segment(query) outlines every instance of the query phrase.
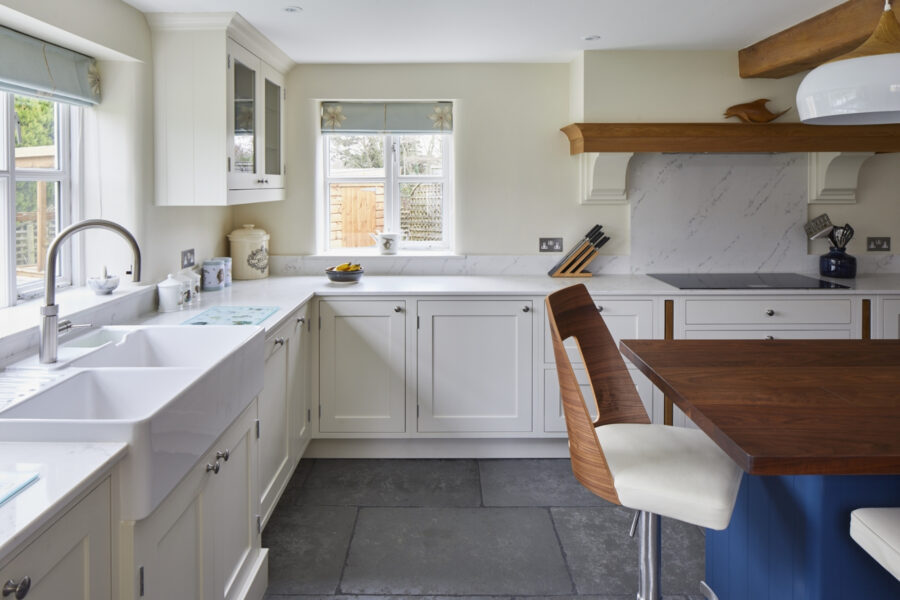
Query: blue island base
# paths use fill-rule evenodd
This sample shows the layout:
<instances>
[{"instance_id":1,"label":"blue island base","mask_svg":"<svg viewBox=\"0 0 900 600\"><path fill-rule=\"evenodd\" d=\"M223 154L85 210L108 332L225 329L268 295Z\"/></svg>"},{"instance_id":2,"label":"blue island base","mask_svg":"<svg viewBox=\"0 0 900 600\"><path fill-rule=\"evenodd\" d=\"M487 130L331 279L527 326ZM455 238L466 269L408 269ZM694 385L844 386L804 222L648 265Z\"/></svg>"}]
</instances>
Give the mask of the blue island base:
<instances>
[{"instance_id":1,"label":"blue island base","mask_svg":"<svg viewBox=\"0 0 900 600\"><path fill-rule=\"evenodd\" d=\"M850 512L859 507L900 506L900 476L757 476L745 475L729 527L723 531L706 531L706 581L721 600L827 600L900 599L900 582L878 564L849 537Z\"/></svg>"}]
</instances>

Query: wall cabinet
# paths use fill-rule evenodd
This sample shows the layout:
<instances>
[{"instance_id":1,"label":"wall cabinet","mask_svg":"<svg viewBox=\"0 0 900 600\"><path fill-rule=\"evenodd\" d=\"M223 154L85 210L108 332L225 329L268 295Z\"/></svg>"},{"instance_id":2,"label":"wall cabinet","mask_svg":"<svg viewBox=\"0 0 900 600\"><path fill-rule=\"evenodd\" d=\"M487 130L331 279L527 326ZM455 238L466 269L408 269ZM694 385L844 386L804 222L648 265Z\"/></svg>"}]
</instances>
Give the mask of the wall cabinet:
<instances>
[{"instance_id":1,"label":"wall cabinet","mask_svg":"<svg viewBox=\"0 0 900 600\"><path fill-rule=\"evenodd\" d=\"M283 176L284 168L282 147L283 137L284 78L279 72L230 37L227 41L227 80L229 156L228 161L228 185L230 198L253 202L256 194L239 193L240 190L284 189Z\"/></svg>"},{"instance_id":2,"label":"wall cabinet","mask_svg":"<svg viewBox=\"0 0 900 600\"><path fill-rule=\"evenodd\" d=\"M319 359L318 364L319 432L362 433L401 433L405 431L406 361L406 302L402 300L327 300L319 302Z\"/></svg>"},{"instance_id":3,"label":"wall cabinet","mask_svg":"<svg viewBox=\"0 0 900 600\"><path fill-rule=\"evenodd\" d=\"M264 387L258 399L259 473L260 512L263 528L268 520L289 479L310 437L308 395L308 322L307 311L305 306L289 316L286 322L266 339Z\"/></svg>"},{"instance_id":4,"label":"wall cabinet","mask_svg":"<svg viewBox=\"0 0 900 600\"><path fill-rule=\"evenodd\" d=\"M53 524L0 569L0 584L18 586L25 594L17 596L15 591L2 593L4 597L52 600L100 600L112 598L111 561L110 480L106 479L64 514Z\"/></svg>"},{"instance_id":5,"label":"wall cabinet","mask_svg":"<svg viewBox=\"0 0 900 600\"><path fill-rule=\"evenodd\" d=\"M465 300L419 301L417 308L418 325L417 370L418 432L528 432L532 431L533 315L531 299L519 300Z\"/></svg>"},{"instance_id":6,"label":"wall cabinet","mask_svg":"<svg viewBox=\"0 0 900 600\"><path fill-rule=\"evenodd\" d=\"M154 13L147 16L152 32L154 83L154 123L156 204L171 206L218 206L284 199L284 73L293 63L288 57L239 16L232 13L208 14Z\"/></svg>"},{"instance_id":7,"label":"wall cabinet","mask_svg":"<svg viewBox=\"0 0 900 600\"><path fill-rule=\"evenodd\" d=\"M172 598L209 600L259 598L265 589L267 574L267 553L261 549L257 521L258 498L256 465L257 455L255 428L257 405L255 400L219 439L210 451L148 518L135 523L123 523L125 538L132 537L134 546L133 577L122 579L123 598L145 598L162 600Z\"/></svg>"}]
</instances>

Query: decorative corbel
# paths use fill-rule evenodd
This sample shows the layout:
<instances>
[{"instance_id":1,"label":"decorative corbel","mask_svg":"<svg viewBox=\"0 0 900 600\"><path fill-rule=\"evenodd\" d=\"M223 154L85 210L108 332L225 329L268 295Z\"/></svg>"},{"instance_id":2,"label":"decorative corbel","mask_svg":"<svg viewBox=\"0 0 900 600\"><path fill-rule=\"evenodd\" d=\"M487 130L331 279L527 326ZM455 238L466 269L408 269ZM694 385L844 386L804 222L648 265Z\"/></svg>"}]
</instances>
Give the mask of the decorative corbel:
<instances>
[{"instance_id":1,"label":"decorative corbel","mask_svg":"<svg viewBox=\"0 0 900 600\"><path fill-rule=\"evenodd\" d=\"M626 176L629 163L634 154L630 152L622 153L605 152L603 153L582 153L579 158L580 162L579 166L581 183L580 190L580 203L585 205L592 204L627 204Z\"/></svg>"},{"instance_id":2,"label":"decorative corbel","mask_svg":"<svg viewBox=\"0 0 900 600\"><path fill-rule=\"evenodd\" d=\"M858 174L864 162L875 153L868 152L817 152L808 154L808 203L852 204L856 202L856 192L858 184Z\"/></svg>"}]
</instances>

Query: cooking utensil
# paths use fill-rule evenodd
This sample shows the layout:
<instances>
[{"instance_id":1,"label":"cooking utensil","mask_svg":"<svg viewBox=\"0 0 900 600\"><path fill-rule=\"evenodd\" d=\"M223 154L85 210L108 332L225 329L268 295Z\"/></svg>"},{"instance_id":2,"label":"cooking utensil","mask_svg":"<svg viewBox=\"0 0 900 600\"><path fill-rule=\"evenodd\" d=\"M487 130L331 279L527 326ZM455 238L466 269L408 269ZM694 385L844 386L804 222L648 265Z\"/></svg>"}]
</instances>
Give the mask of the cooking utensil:
<instances>
[{"instance_id":1,"label":"cooking utensil","mask_svg":"<svg viewBox=\"0 0 900 600\"><path fill-rule=\"evenodd\" d=\"M804 227L806 234L810 240L821 238L829 234L834 227L827 214L823 214L809 221Z\"/></svg>"}]
</instances>

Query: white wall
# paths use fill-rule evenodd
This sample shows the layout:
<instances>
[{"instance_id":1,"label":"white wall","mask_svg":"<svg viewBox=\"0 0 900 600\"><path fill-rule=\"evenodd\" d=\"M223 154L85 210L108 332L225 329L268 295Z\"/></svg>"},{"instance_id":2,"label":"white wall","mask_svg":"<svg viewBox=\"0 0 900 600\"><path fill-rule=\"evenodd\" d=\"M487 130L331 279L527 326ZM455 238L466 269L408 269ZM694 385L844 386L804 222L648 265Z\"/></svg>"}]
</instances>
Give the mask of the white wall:
<instances>
[{"instance_id":1,"label":"white wall","mask_svg":"<svg viewBox=\"0 0 900 600\"><path fill-rule=\"evenodd\" d=\"M568 155L568 141L558 129L569 122L569 66L565 64L443 64L435 65L297 65L287 77L287 199L280 203L235 208L235 223L255 223L272 233L271 252L282 256L315 253L317 117L317 101L324 99L454 99L455 151L456 251L467 254L537 254L538 236L564 236L568 248L595 223L609 224L613 240L604 250L610 253L627 251L627 207L579 207L576 198L576 160Z\"/></svg>"},{"instance_id":2,"label":"white wall","mask_svg":"<svg viewBox=\"0 0 900 600\"><path fill-rule=\"evenodd\" d=\"M760 98L771 98L770 109L779 112L794 105L796 92L803 75L796 75L781 79L743 79L739 77L737 51L585 51L583 55L584 81L580 89L573 90L575 94L583 93L584 122L722 122L726 107ZM779 121L798 121L797 111L792 108Z\"/></svg>"},{"instance_id":3,"label":"white wall","mask_svg":"<svg viewBox=\"0 0 900 600\"><path fill-rule=\"evenodd\" d=\"M0 23L101 58L102 102L97 107L84 109L84 218L101 217L119 222L135 234L143 253L144 282L155 282L179 267L180 249L194 247L199 259L227 252L225 235L231 228L231 211L227 208L158 208L154 206L152 80L150 30L142 13L118 0L81 0L70 2L36 2L32 0L4 0L4 6L0 6ZM88 276L98 273L101 265L109 265L111 272L120 273L132 262L129 247L114 234L91 230L82 236L86 252L86 272Z\"/></svg>"}]
</instances>

